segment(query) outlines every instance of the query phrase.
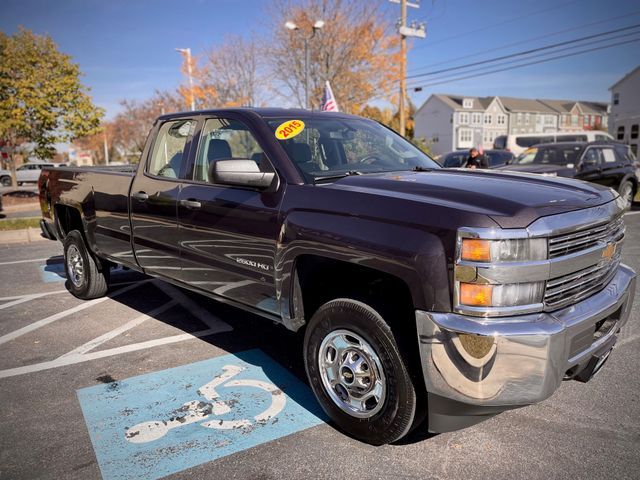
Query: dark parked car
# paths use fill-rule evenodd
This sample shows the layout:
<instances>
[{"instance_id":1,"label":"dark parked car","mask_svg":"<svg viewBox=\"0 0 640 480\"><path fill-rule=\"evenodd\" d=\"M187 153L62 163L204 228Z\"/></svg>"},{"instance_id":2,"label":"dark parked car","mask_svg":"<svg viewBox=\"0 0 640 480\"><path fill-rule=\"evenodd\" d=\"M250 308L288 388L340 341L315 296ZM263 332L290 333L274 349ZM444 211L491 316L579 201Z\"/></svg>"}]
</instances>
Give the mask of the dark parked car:
<instances>
[{"instance_id":1,"label":"dark parked car","mask_svg":"<svg viewBox=\"0 0 640 480\"><path fill-rule=\"evenodd\" d=\"M371 120L345 114L287 109L229 109L162 115L154 125L138 165L114 168L44 168L39 183L43 233L63 242L68 290L83 300L107 294L111 266L122 265L254 313L304 334L302 356L310 386L326 414L341 428L357 438L377 445L397 441L426 418L429 431L443 432L466 427L498 413L545 400L567 379L587 381L603 366L629 316L635 288L635 272L620 262L624 236L623 202L616 192L600 185L555 178L489 170L444 169L402 137ZM582 418L578 406L571 406L571 417Z\"/></svg>"},{"instance_id":2,"label":"dark parked car","mask_svg":"<svg viewBox=\"0 0 640 480\"><path fill-rule=\"evenodd\" d=\"M443 155L438 160L441 165L446 168L453 168L464 167L464 166L469 154L468 149L451 152ZM485 150L484 154L489 160L489 168L496 168L509 163L515 159L515 156L510 152L503 150Z\"/></svg>"},{"instance_id":3,"label":"dark parked car","mask_svg":"<svg viewBox=\"0 0 640 480\"><path fill-rule=\"evenodd\" d=\"M548 175L572 178L601 184L617 190L629 209L638 190L639 177L637 173L636 160L629 147L625 144L608 141L589 142L575 142L540 144L526 150L507 166L500 167L505 170L536 173Z\"/></svg>"}]
</instances>

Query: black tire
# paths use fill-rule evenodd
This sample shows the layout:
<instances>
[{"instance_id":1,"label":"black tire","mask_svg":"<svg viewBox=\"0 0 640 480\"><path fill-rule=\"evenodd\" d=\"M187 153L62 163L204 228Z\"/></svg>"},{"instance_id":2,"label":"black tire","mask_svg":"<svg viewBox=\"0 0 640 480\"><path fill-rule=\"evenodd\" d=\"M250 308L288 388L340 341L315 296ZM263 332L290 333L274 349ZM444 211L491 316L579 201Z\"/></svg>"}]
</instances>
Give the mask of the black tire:
<instances>
[{"instance_id":1,"label":"black tire","mask_svg":"<svg viewBox=\"0 0 640 480\"><path fill-rule=\"evenodd\" d=\"M634 192L634 187L632 182L628 180L624 180L620 185L617 192L627 200L627 205L624 209L629 210L633 204Z\"/></svg>"},{"instance_id":2,"label":"black tire","mask_svg":"<svg viewBox=\"0 0 640 480\"><path fill-rule=\"evenodd\" d=\"M17 182L18 187L19 186L22 186L23 184L23 182Z\"/></svg>"},{"instance_id":3,"label":"black tire","mask_svg":"<svg viewBox=\"0 0 640 480\"><path fill-rule=\"evenodd\" d=\"M309 382L316 397L323 409L339 428L348 434L364 442L374 445L381 445L397 441L409 432L413 424L417 406L416 391L390 328L379 313L368 305L356 300L341 298L326 303L316 311L306 329L304 343L304 354L305 366ZM329 394L324 384L319 364L319 355L323 340L337 330L347 330L356 334L366 341L375 353L384 373L386 391L379 411L368 418L359 418L345 411Z\"/></svg>"},{"instance_id":4,"label":"black tire","mask_svg":"<svg viewBox=\"0 0 640 480\"><path fill-rule=\"evenodd\" d=\"M70 292L75 296L81 299L91 299L101 297L107 294L110 268L106 265L101 272L96 261L89 252L84 241L82 234L77 230L73 230L67 234L63 242L64 252L65 271L67 276L67 281L65 285ZM78 253L82 269L82 275L75 275L70 264L70 256L75 257Z\"/></svg>"},{"instance_id":5,"label":"black tire","mask_svg":"<svg viewBox=\"0 0 640 480\"><path fill-rule=\"evenodd\" d=\"M6 187L11 186L11 183L12 181L10 176L4 176L0 178L0 183L1 185Z\"/></svg>"}]
</instances>

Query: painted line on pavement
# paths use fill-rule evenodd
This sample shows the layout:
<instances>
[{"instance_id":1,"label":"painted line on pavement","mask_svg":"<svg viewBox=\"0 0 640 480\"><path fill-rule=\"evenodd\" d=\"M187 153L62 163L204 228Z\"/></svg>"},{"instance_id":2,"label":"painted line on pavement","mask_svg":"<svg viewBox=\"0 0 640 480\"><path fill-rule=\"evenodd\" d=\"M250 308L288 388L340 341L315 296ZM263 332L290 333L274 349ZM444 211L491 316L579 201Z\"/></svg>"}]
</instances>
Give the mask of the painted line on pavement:
<instances>
[{"instance_id":1,"label":"painted line on pavement","mask_svg":"<svg viewBox=\"0 0 640 480\"><path fill-rule=\"evenodd\" d=\"M140 316L104 334L93 339L86 343L63 355L58 358L62 358L84 354L96 348L102 344L112 339L129 330L138 326L148 319L160 314L161 313L178 304L178 301L173 300L154 309L148 313Z\"/></svg>"},{"instance_id":2,"label":"painted line on pavement","mask_svg":"<svg viewBox=\"0 0 640 480\"><path fill-rule=\"evenodd\" d=\"M635 211L631 212L628 212L623 215L627 216L633 215L640 214L640 211Z\"/></svg>"},{"instance_id":3,"label":"painted line on pavement","mask_svg":"<svg viewBox=\"0 0 640 480\"><path fill-rule=\"evenodd\" d=\"M150 280L142 280L142 281L115 291L108 296L103 297L88 301L77 306L60 312L33 323L7 334L0 336L0 344L6 343L19 337L49 324L73 314L86 309L134 289L138 286L149 281Z\"/></svg>"},{"instance_id":4,"label":"painted line on pavement","mask_svg":"<svg viewBox=\"0 0 640 480\"><path fill-rule=\"evenodd\" d=\"M150 348L208 336L219 332L215 329L207 329L198 332L181 334L143 342L113 348L96 352L64 357L59 357L55 360L4 370L0 370L0 379L17 376L70 365L94 360L136 351Z\"/></svg>"},{"instance_id":5,"label":"painted line on pavement","mask_svg":"<svg viewBox=\"0 0 640 480\"><path fill-rule=\"evenodd\" d=\"M1 305L0 306L0 310L28 301L46 296L64 293L68 293L68 290L58 290L54 291L41 293L29 294L10 297L4 297L0 298L0 302L5 301L9 302Z\"/></svg>"},{"instance_id":6,"label":"painted line on pavement","mask_svg":"<svg viewBox=\"0 0 640 480\"><path fill-rule=\"evenodd\" d=\"M40 262L49 260L52 257L47 257L49 258L43 258L26 260L22 260L5 262L0 262L0 266L7 265L18 264L25 263ZM62 257L53 257L56 258L61 258L62 260Z\"/></svg>"},{"instance_id":7,"label":"painted line on pavement","mask_svg":"<svg viewBox=\"0 0 640 480\"><path fill-rule=\"evenodd\" d=\"M326 418L308 386L260 350L250 350L197 362L161 371L80 389L77 394L103 480L153 480L293 434L324 423Z\"/></svg>"}]
</instances>

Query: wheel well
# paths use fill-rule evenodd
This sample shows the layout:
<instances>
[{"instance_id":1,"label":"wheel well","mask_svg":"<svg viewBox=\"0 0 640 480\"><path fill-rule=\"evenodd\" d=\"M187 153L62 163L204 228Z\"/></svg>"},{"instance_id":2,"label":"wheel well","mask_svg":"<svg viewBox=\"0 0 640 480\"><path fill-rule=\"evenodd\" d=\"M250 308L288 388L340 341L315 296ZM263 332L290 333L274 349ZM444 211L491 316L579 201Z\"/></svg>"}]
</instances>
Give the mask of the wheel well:
<instances>
[{"instance_id":1,"label":"wheel well","mask_svg":"<svg viewBox=\"0 0 640 480\"><path fill-rule=\"evenodd\" d=\"M79 212L74 208L64 205L55 205L55 217L62 236L65 237L71 230L79 230L84 235L82 219Z\"/></svg>"},{"instance_id":2,"label":"wheel well","mask_svg":"<svg viewBox=\"0 0 640 480\"><path fill-rule=\"evenodd\" d=\"M305 320L309 320L320 306L333 299L343 297L356 299L367 303L377 310L390 325L398 318L409 316L413 319L414 307L410 291L406 283L394 275L364 266L328 258L310 255L303 255L296 260L296 273L299 284L304 316Z\"/></svg>"}]
</instances>

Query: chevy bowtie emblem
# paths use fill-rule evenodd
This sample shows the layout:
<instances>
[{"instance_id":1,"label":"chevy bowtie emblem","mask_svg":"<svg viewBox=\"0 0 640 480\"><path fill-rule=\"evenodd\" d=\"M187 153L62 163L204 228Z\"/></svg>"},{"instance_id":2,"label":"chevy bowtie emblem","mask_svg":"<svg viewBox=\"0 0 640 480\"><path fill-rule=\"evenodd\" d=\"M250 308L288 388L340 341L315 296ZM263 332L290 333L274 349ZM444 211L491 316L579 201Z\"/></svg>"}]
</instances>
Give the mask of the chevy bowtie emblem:
<instances>
[{"instance_id":1,"label":"chevy bowtie emblem","mask_svg":"<svg viewBox=\"0 0 640 480\"><path fill-rule=\"evenodd\" d=\"M606 259L610 259L614 254L616 250L616 245L615 243L611 243L606 246L606 247L602 252L602 258Z\"/></svg>"}]
</instances>

